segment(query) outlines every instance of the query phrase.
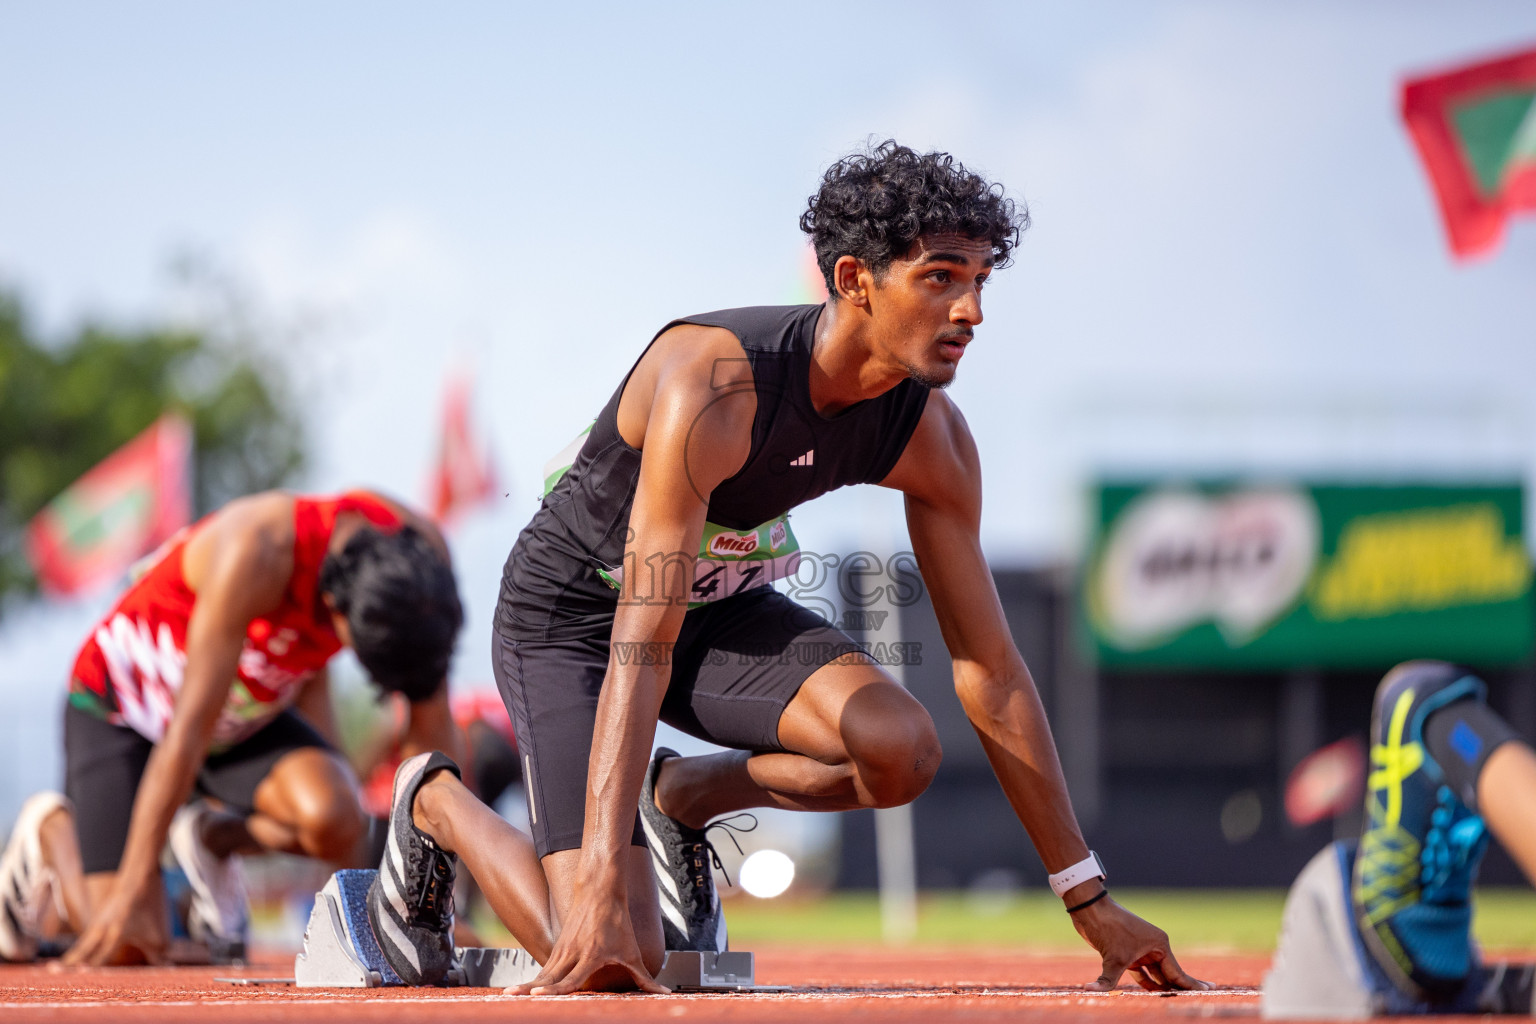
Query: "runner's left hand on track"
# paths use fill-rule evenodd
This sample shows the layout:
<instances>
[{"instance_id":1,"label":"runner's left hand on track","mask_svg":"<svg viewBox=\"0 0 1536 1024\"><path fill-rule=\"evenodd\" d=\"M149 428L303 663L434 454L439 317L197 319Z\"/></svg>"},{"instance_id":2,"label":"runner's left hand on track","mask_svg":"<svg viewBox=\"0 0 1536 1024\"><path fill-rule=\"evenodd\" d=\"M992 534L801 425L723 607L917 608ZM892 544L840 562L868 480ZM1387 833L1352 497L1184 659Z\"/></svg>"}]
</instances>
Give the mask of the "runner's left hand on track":
<instances>
[{"instance_id":1,"label":"runner's left hand on track","mask_svg":"<svg viewBox=\"0 0 1536 1024\"><path fill-rule=\"evenodd\" d=\"M1114 989L1127 969L1132 971L1135 981L1145 989L1156 991L1184 989L1203 990L1211 987L1208 983L1192 978L1183 971L1173 954L1166 933L1121 907L1111 898L1106 897L1094 905L1072 915L1074 925L1081 936L1099 952L1103 960L1103 970L1099 978L1087 986L1092 991L1108 991Z\"/></svg>"},{"instance_id":2,"label":"runner's left hand on track","mask_svg":"<svg viewBox=\"0 0 1536 1024\"><path fill-rule=\"evenodd\" d=\"M539 976L532 981L507 989L507 994L562 995L585 990L607 991L637 989L654 994L665 994L671 991L655 981L643 963L623 892L615 894L597 888L584 898L579 898Z\"/></svg>"},{"instance_id":3,"label":"runner's left hand on track","mask_svg":"<svg viewBox=\"0 0 1536 1024\"><path fill-rule=\"evenodd\" d=\"M153 965L162 964L168 941L165 906L157 872L154 885L139 887L124 886L120 879L92 918L91 922L62 959L65 964L94 966L128 964L143 962Z\"/></svg>"}]
</instances>

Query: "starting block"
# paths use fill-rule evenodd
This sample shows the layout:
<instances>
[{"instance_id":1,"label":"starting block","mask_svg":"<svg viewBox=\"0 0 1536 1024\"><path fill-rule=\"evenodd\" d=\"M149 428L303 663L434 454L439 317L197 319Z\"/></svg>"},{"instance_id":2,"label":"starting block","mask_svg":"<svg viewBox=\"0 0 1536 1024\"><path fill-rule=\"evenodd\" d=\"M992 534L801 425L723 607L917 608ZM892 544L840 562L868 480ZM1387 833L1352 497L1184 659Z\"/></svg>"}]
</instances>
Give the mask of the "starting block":
<instances>
[{"instance_id":1,"label":"starting block","mask_svg":"<svg viewBox=\"0 0 1536 1024\"><path fill-rule=\"evenodd\" d=\"M295 959L295 984L300 987L363 987L400 986L405 984L385 961L366 915L366 895L377 873L373 870L344 870L335 872L317 895L304 936L304 947ZM506 987L534 979L541 967L522 949L473 947L454 950L460 966L448 974L446 986Z\"/></svg>"},{"instance_id":2,"label":"starting block","mask_svg":"<svg viewBox=\"0 0 1536 1024\"><path fill-rule=\"evenodd\" d=\"M367 988L405 985L383 957L366 914L366 895L377 873L373 870L342 870L334 873L317 895L304 936L303 950L295 957L295 985L301 987ZM750 952L731 951L722 953L668 952L656 980L675 991L767 991L755 985L754 958ZM459 965L444 981L449 986L502 988L534 980L542 968L524 949L471 947L455 949Z\"/></svg>"},{"instance_id":3,"label":"starting block","mask_svg":"<svg viewBox=\"0 0 1536 1024\"><path fill-rule=\"evenodd\" d=\"M1531 1014L1533 1010L1533 965L1494 964L1475 967L1464 989L1454 999L1436 1005L1424 1002L1396 987L1366 951L1355 922L1350 897L1354 843L1335 842L1322 849L1303 869L1287 895L1275 957L1261 989L1261 1015L1267 1019L1359 1020L1372 1017L1436 1014Z\"/></svg>"},{"instance_id":4,"label":"starting block","mask_svg":"<svg viewBox=\"0 0 1536 1024\"><path fill-rule=\"evenodd\" d=\"M755 986L754 961L753 954L749 952L729 951L717 953L682 951L670 951L665 954L663 965L655 980L674 991L756 991L779 990Z\"/></svg>"}]
</instances>

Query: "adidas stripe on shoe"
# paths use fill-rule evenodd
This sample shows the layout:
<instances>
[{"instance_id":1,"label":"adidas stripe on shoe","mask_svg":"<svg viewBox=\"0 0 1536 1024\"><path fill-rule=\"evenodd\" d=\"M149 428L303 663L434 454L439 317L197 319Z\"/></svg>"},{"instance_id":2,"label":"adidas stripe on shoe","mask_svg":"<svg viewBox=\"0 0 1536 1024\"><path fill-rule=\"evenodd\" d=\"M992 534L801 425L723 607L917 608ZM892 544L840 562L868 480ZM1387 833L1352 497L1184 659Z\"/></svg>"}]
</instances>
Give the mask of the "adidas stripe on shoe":
<instances>
[{"instance_id":1,"label":"adidas stripe on shoe","mask_svg":"<svg viewBox=\"0 0 1536 1024\"><path fill-rule=\"evenodd\" d=\"M665 815L657 808L654 797L656 780L663 761L680 755L667 748L658 748L649 766L640 797L641 820L656 877L662 914L665 950L723 952L728 948L726 924L711 871L714 851L703 830L691 828Z\"/></svg>"},{"instance_id":2,"label":"adidas stripe on shoe","mask_svg":"<svg viewBox=\"0 0 1536 1024\"><path fill-rule=\"evenodd\" d=\"M383 860L367 895L367 914L376 939L388 964L405 983L418 986L444 984L450 972L458 968L452 940L454 918L453 891L456 857L442 849L413 823L413 806L416 795L428 775L442 768L460 776L459 766L439 751L408 758L398 767L394 782L389 828Z\"/></svg>"}]
</instances>

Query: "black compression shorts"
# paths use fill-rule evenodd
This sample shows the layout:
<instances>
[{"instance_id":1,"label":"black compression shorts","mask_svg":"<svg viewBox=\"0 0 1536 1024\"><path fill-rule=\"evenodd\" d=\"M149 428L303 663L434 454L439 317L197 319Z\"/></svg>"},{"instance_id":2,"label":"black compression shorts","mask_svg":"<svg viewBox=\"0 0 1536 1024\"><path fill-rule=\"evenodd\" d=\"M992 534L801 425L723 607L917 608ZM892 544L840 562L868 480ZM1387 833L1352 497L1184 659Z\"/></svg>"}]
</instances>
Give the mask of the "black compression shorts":
<instances>
[{"instance_id":1,"label":"black compression shorts","mask_svg":"<svg viewBox=\"0 0 1536 1024\"><path fill-rule=\"evenodd\" d=\"M778 738L778 719L806 679L823 666L860 647L845 633L777 591L766 587L687 611L676 646L670 652L642 645L615 652L617 657L669 662L673 670L659 719L686 733L722 746L759 752L782 751ZM588 767L598 699L609 661L610 647L607 637L570 640L510 640L498 628L492 641L495 676L517 735L537 855L581 847ZM633 845L645 846L637 815Z\"/></svg>"},{"instance_id":2,"label":"black compression shorts","mask_svg":"<svg viewBox=\"0 0 1536 1024\"><path fill-rule=\"evenodd\" d=\"M153 743L129 727L114 724L67 704L64 719L65 759L65 792L74 805L83 869L87 874L117 870L125 846L135 797ZM233 810L248 814L253 811L255 790L284 755L298 749L312 747L331 749L321 735L291 709L284 711L253 735L229 750L208 757L197 775L195 790L218 800Z\"/></svg>"}]
</instances>

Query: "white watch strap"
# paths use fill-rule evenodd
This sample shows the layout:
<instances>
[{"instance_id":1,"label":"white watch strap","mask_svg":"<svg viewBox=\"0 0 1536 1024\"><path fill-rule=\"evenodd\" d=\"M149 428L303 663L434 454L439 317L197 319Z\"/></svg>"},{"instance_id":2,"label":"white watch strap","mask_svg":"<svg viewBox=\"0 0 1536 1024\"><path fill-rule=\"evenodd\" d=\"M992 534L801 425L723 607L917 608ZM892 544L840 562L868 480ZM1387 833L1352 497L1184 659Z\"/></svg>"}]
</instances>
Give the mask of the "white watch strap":
<instances>
[{"instance_id":1,"label":"white watch strap","mask_svg":"<svg viewBox=\"0 0 1536 1024\"><path fill-rule=\"evenodd\" d=\"M1049 884L1053 892L1059 897L1075 886L1092 878L1103 878L1107 877L1097 853L1091 851L1087 858L1059 872L1049 875Z\"/></svg>"}]
</instances>

